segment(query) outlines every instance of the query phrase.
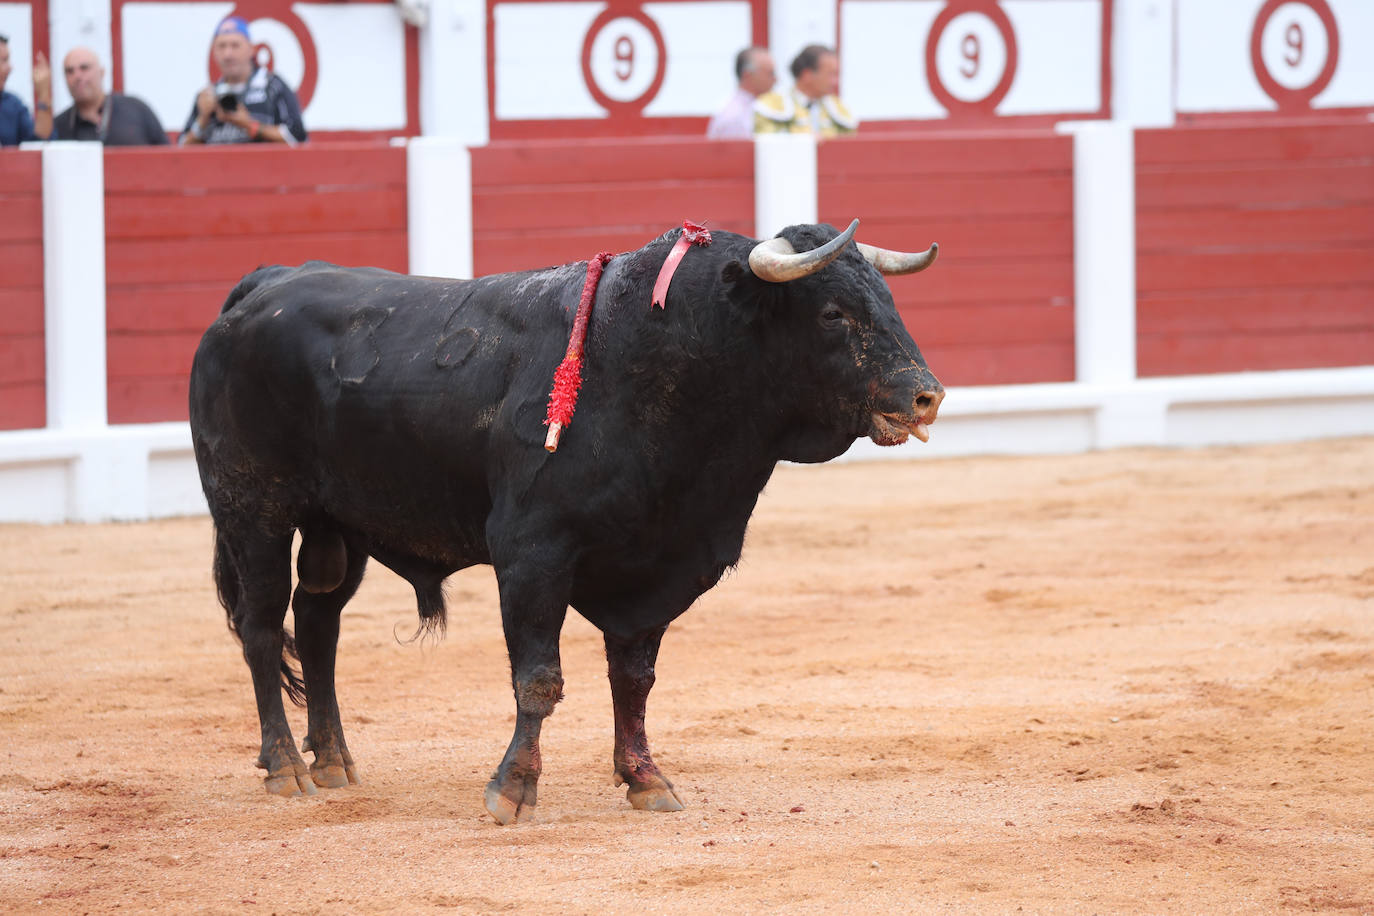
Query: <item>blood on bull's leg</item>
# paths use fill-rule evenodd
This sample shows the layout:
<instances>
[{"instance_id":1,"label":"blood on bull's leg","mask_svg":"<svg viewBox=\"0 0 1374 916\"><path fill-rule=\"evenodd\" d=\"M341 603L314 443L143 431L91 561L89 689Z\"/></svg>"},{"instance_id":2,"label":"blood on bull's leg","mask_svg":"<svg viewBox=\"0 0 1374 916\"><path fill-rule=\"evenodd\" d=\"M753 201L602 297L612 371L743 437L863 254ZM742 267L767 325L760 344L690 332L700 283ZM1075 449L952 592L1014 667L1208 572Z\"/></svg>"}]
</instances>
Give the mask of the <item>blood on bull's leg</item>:
<instances>
[{"instance_id":1,"label":"blood on bull's leg","mask_svg":"<svg viewBox=\"0 0 1374 916\"><path fill-rule=\"evenodd\" d=\"M683 806L671 783L664 776L652 759L645 730L645 715L648 696L655 682L655 664L664 630L658 630L634 640L619 640L607 635L605 641L608 670L614 704L615 740L613 756L615 785L628 785L627 798L636 809L656 811L680 811Z\"/></svg>"},{"instance_id":2,"label":"blood on bull's leg","mask_svg":"<svg viewBox=\"0 0 1374 916\"><path fill-rule=\"evenodd\" d=\"M485 805L494 818L503 825L532 818L537 801L537 786L542 767L539 740L543 720L549 716L562 696L563 681L558 639L566 613L566 596L551 594L558 589L558 577L532 576L527 577L499 576L503 624L512 670L512 682L517 708L515 730L507 751L485 791Z\"/></svg>"},{"instance_id":3,"label":"blood on bull's leg","mask_svg":"<svg viewBox=\"0 0 1374 916\"><path fill-rule=\"evenodd\" d=\"M308 730L300 750L316 755L310 771L314 784L323 787L334 788L360 783L351 755L345 743L335 688L335 667L341 610L359 586L366 566L367 554L357 547L346 547L342 538L333 531L322 532L305 530L298 558L300 581L293 598L296 639L306 691ZM330 570L327 576L312 576L311 571Z\"/></svg>"}]
</instances>

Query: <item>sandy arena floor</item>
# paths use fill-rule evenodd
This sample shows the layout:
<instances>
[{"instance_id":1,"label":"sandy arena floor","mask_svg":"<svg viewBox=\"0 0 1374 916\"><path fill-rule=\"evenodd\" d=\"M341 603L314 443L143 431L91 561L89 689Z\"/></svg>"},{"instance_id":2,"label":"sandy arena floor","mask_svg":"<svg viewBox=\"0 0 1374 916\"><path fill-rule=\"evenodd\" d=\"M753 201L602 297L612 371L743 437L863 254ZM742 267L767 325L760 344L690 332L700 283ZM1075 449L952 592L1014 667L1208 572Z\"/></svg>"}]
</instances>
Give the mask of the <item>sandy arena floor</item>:
<instances>
[{"instance_id":1,"label":"sandy arena floor","mask_svg":"<svg viewBox=\"0 0 1374 916\"><path fill-rule=\"evenodd\" d=\"M854 464L778 471L754 518L741 567L668 631L648 725L657 759L690 807L677 815L635 812L610 783L611 709L599 634L572 614L563 638L567 698L546 725L538 823L501 828L482 810L482 788L510 738L514 708L490 569L469 570L450 579L450 634L440 645L401 644L416 620L409 586L376 564L345 615L338 676L344 723L365 785L292 800L266 796L253 763L259 739L249 677L212 592L208 520L93 526L0 526L0 911L84 913L629 912L1374 913L1374 438L1252 448Z\"/></svg>"}]
</instances>

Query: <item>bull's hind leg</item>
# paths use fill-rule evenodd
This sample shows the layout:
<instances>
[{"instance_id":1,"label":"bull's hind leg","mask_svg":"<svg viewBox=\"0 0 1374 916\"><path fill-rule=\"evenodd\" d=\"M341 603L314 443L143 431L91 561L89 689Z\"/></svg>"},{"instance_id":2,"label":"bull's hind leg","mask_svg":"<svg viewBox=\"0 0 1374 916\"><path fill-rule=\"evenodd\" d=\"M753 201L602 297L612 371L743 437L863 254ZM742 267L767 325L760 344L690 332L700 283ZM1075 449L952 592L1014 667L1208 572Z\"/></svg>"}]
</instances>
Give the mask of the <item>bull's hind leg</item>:
<instances>
[{"instance_id":1,"label":"bull's hind leg","mask_svg":"<svg viewBox=\"0 0 1374 916\"><path fill-rule=\"evenodd\" d=\"M231 612L235 630L242 640L243 653L251 671L261 728L262 743L257 765L268 772L264 782L268 793L282 795L315 794L316 790L304 760L296 749L285 714L282 697L283 676L288 669L282 652L289 644L283 625L291 590L291 538L289 533L278 536L266 535L250 529L249 533L225 538L238 578L237 600Z\"/></svg>"},{"instance_id":2,"label":"bull's hind leg","mask_svg":"<svg viewBox=\"0 0 1374 916\"><path fill-rule=\"evenodd\" d=\"M332 788L360 783L344 738L335 687L335 666L341 609L355 593L363 577L367 559L366 551L347 545L337 530L319 525L302 528L302 541L297 560L299 582L292 599L296 642L306 690L308 729L301 751L316 755L309 769L315 785Z\"/></svg>"},{"instance_id":3,"label":"bull's hind leg","mask_svg":"<svg viewBox=\"0 0 1374 916\"><path fill-rule=\"evenodd\" d=\"M532 817L537 800L537 785L542 769L539 741L542 723L562 697L563 682L558 639L566 613L567 599L562 587L563 576L528 573L499 575L503 624L512 670L512 680L517 706L516 729L504 758L485 790L485 806L502 825Z\"/></svg>"},{"instance_id":4,"label":"bull's hind leg","mask_svg":"<svg viewBox=\"0 0 1374 916\"><path fill-rule=\"evenodd\" d=\"M619 640L607 635L605 642L614 709L615 735L613 756L615 785L628 785L627 798L636 809L656 811L681 811L683 806L672 785L663 775L652 759L645 730L645 714L648 695L655 681L655 664L664 630L658 630L637 639Z\"/></svg>"}]
</instances>

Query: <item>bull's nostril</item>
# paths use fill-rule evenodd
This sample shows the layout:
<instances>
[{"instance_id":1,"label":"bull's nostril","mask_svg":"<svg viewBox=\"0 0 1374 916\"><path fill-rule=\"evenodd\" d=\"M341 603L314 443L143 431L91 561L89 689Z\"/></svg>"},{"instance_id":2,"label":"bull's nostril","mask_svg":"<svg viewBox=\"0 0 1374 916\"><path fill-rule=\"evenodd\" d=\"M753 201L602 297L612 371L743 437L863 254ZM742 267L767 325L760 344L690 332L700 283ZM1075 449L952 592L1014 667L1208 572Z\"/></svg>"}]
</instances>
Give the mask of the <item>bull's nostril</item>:
<instances>
[{"instance_id":1,"label":"bull's nostril","mask_svg":"<svg viewBox=\"0 0 1374 916\"><path fill-rule=\"evenodd\" d=\"M932 397L928 394L922 394L916 398L915 406L923 410L929 407L932 403Z\"/></svg>"}]
</instances>

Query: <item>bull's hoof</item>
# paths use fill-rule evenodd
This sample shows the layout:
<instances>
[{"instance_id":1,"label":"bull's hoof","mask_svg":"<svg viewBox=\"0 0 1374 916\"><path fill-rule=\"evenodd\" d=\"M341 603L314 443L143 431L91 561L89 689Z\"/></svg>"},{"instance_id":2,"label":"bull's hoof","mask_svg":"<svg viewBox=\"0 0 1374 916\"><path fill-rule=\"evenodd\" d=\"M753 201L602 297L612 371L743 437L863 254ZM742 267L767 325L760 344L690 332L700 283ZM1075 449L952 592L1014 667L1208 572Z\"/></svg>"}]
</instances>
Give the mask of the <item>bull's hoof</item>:
<instances>
[{"instance_id":1,"label":"bull's hoof","mask_svg":"<svg viewBox=\"0 0 1374 916\"><path fill-rule=\"evenodd\" d=\"M332 764L323 766L316 764L311 766L310 770L313 783L321 788L339 788L351 785L362 785L355 769L351 764L347 765Z\"/></svg>"},{"instance_id":2,"label":"bull's hoof","mask_svg":"<svg viewBox=\"0 0 1374 916\"><path fill-rule=\"evenodd\" d=\"M494 778L487 786L485 792L485 807L500 825L507 825L518 822L527 823L534 821L535 804L532 798L528 802L514 800L503 794L499 783ZM515 787L517 791L523 790L523 786L517 783Z\"/></svg>"},{"instance_id":3,"label":"bull's hoof","mask_svg":"<svg viewBox=\"0 0 1374 916\"><path fill-rule=\"evenodd\" d=\"M684 810L684 806L673 788L672 784L658 773L656 767L653 774L640 773L641 779L627 778L628 771L618 768L613 775L613 781L616 786L628 785L626 797L635 809L659 812L672 812Z\"/></svg>"},{"instance_id":4,"label":"bull's hoof","mask_svg":"<svg viewBox=\"0 0 1374 916\"><path fill-rule=\"evenodd\" d=\"M308 734L302 742L301 752L312 752L316 755L314 761L310 766L310 774L315 785L325 788L338 788L350 785L361 785L350 753L341 741L327 744L316 741Z\"/></svg>"},{"instance_id":5,"label":"bull's hoof","mask_svg":"<svg viewBox=\"0 0 1374 916\"><path fill-rule=\"evenodd\" d=\"M304 795L315 795L317 791L314 783L308 774L291 770L271 774L264 779L264 785L267 793L289 798Z\"/></svg>"},{"instance_id":6,"label":"bull's hoof","mask_svg":"<svg viewBox=\"0 0 1374 916\"><path fill-rule=\"evenodd\" d=\"M659 812L674 812L684 810L684 805L670 785L666 787L646 787L638 789L632 787L627 790L627 798L635 809Z\"/></svg>"}]
</instances>

